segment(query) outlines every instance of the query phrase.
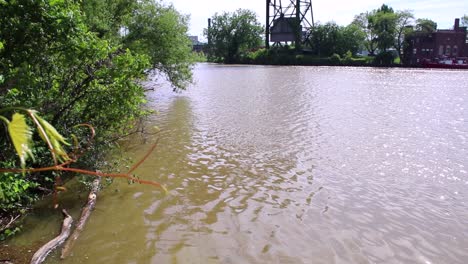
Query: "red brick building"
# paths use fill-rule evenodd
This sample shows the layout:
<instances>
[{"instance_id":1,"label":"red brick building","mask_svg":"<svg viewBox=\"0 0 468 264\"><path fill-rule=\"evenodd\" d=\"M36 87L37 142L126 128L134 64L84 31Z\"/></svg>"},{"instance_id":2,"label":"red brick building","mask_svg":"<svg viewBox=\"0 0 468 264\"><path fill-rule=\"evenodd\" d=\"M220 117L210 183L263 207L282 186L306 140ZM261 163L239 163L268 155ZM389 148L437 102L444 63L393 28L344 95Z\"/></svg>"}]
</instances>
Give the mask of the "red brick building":
<instances>
[{"instance_id":1,"label":"red brick building","mask_svg":"<svg viewBox=\"0 0 468 264\"><path fill-rule=\"evenodd\" d=\"M417 32L409 38L409 46L406 52L411 53L408 57L410 65L420 65L422 62L427 61L435 62L450 59L466 60L468 56L467 27L460 27L460 21L457 17L455 20L454 29L438 30L431 33Z\"/></svg>"}]
</instances>

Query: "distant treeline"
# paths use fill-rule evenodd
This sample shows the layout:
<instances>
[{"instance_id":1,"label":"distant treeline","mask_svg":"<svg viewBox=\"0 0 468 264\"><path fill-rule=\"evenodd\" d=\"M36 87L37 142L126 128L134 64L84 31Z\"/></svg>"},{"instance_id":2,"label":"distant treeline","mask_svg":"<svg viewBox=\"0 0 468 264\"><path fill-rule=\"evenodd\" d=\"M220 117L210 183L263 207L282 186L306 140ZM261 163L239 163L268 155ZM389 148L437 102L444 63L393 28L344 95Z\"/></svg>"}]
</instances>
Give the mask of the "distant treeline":
<instances>
[{"instance_id":1,"label":"distant treeline","mask_svg":"<svg viewBox=\"0 0 468 264\"><path fill-rule=\"evenodd\" d=\"M268 51L259 48L262 44L263 29L252 11L240 9L232 13L215 14L212 19L213 25L210 29L205 30L205 34L210 41L207 50L208 60L227 63L293 64L314 65L390 65L395 63L400 64L408 61L409 51L405 52L409 45L408 40L415 32L430 33L436 31L437 23L429 19L423 18L416 19L412 11L408 10L395 10L384 3L380 8L358 14L348 26L339 26L335 22L317 23L310 31L310 39L303 44L300 52L294 50L294 42L281 46L274 47ZM468 26L468 16L464 15L461 20L462 25Z\"/></svg>"}]
</instances>

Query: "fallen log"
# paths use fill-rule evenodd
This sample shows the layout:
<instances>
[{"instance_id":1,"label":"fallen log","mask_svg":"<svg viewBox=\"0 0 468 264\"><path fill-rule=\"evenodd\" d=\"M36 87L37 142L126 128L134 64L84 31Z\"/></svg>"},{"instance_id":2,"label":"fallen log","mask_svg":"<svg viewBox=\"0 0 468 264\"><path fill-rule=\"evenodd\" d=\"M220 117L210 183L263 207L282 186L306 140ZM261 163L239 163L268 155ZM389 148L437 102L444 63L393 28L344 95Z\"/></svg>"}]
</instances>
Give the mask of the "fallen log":
<instances>
[{"instance_id":1,"label":"fallen log","mask_svg":"<svg viewBox=\"0 0 468 264\"><path fill-rule=\"evenodd\" d=\"M94 180L92 184L92 188L88 196L88 200L86 205L82 210L81 216L77 225L71 236L69 238L62 249L61 255L61 259L65 259L70 254L75 242L84 228L85 225L92 211L95 207L97 195L98 194L101 180L101 177L99 177Z\"/></svg>"},{"instance_id":2,"label":"fallen log","mask_svg":"<svg viewBox=\"0 0 468 264\"><path fill-rule=\"evenodd\" d=\"M38 251L36 251L32 258L30 263L33 264L39 264L43 262L50 252L59 246L67 239L70 234L70 231L73 220L71 216L69 215L65 209L63 209L62 212L63 213L65 217L63 221L61 232L58 236L51 240L40 248Z\"/></svg>"}]
</instances>

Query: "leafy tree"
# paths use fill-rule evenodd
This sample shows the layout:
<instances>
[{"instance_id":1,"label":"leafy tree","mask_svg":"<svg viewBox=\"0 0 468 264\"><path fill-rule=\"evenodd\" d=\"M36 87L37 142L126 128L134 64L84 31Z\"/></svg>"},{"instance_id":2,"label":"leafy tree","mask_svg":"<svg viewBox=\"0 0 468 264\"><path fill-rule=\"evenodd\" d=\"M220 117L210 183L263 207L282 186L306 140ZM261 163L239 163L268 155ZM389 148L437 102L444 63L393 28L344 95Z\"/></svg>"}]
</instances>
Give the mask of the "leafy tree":
<instances>
[{"instance_id":1,"label":"leafy tree","mask_svg":"<svg viewBox=\"0 0 468 264\"><path fill-rule=\"evenodd\" d=\"M102 148L109 139L125 129L125 124L143 113L140 106L144 99L144 91L135 81L144 78L144 70L150 67L147 57L124 50L117 46L110 46L109 42L88 31L87 26L83 21L81 11L78 5L68 1L31 1L23 0L3 3L0 9L0 34L4 47L0 52L0 70L4 79L0 86L0 108L4 109L13 106L38 109L63 133L69 133L74 125L87 122L103 129L97 138L96 148ZM0 157L0 167L18 167L14 154L4 132L0 132L0 146L2 150ZM53 178L51 174L41 177L34 175L6 177L11 185L21 181L23 186L33 186L26 182L39 183L45 187L51 187L46 178ZM34 164L51 164L51 156L44 154L48 151L45 145L39 143ZM26 188L20 188L16 197L28 196ZM89 166L97 166L90 158ZM100 156L100 152L95 152L95 159ZM9 198L9 203L19 200Z\"/></svg>"},{"instance_id":2,"label":"leafy tree","mask_svg":"<svg viewBox=\"0 0 468 264\"><path fill-rule=\"evenodd\" d=\"M150 0L138 1L137 11L131 18L126 26L128 30L128 34L123 39L124 47L129 49L149 56L152 68L156 69L165 74L173 85L178 88L185 88L191 79L191 67L195 59L191 51L191 42L188 36L188 24L189 18L180 14L172 5L164 5L158 2L154 2Z\"/></svg>"},{"instance_id":3,"label":"leafy tree","mask_svg":"<svg viewBox=\"0 0 468 264\"><path fill-rule=\"evenodd\" d=\"M398 18L397 14L393 10L392 8L384 4L380 8L376 10L375 14L370 17L370 20L372 27L377 37L377 46L381 51L386 52L389 48L393 46L396 35L396 26Z\"/></svg>"},{"instance_id":4,"label":"leafy tree","mask_svg":"<svg viewBox=\"0 0 468 264\"><path fill-rule=\"evenodd\" d=\"M354 55L364 46L366 35L364 31L362 31L360 27L352 23L347 26L341 28L342 35L342 39L341 43L343 46L339 54L344 55L349 51ZM344 50L344 53L340 53L343 52Z\"/></svg>"},{"instance_id":5,"label":"leafy tree","mask_svg":"<svg viewBox=\"0 0 468 264\"><path fill-rule=\"evenodd\" d=\"M311 36L311 47L317 56L331 56L334 54L341 56L345 56L348 51L355 55L364 40L364 34L359 27L353 24L349 25L346 27L339 26L333 22L329 22L322 25L318 24L312 29Z\"/></svg>"},{"instance_id":6,"label":"leafy tree","mask_svg":"<svg viewBox=\"0 0 468 264\"><path fill-rule=\"evenodd\" d=\"M395 48L397 51L401 60L403 57L403 53L405 36L410 33L412 29L411 25L414 18L414 16L412 12L408 10L404 10L406 11L397 11L396 35L395 42Z\"/></svg>"},{"instance_id":7,"label":"leafy tree","mask_svg":"<svg viewBox=\"0 0 468 264\"><path fill-rule=\"evenodd\" d=\"M468 16L466 13L463 17L462 15L461 22L461 26L463 26L468 27ZM466 39L467 44L468 42L468 34L467 32Z\"/></svg>"},{"instance_id":8,"label":"leafy tree","mask_svg":"<svg viewBox=\"0 0 468 264\"><path fill-rule=\"evenodd\" d=\"M209 36L210 42L209 47L211 59L213 60L213 56L227 63L238 62L242 54L253 48L260 46L262 42L261 34L263 33L263 29L257 19L256 14L252 11L244 9L239 9L232 13L224 12L221 14L216 13L212 19L212 27L209 29L205 29L204 36Z\"/></svg>"},{"instance_id":9,"label":"leafy tree","mask_svg":"<svg viewBox=\"0 0 468 264\"><path fill-rule=\"evenodd\" d=\"M327 23L322 25L318 24L313 28L311 34L311 41L312 49L316 55L321 56L330 56L336 52L338 48L338 44L340 40L340 27L336 23L332 22Z\"/></svg>"},{"instance_id":10,"label":"leafy tree","mask_svg":"<svg viewBox=\"0 0 468 264\"><path fill-rule=\"evenodd\" d=\"M144 77L144 70L150 67L148 57L143 54L137 54L117 46L109 46L109 42L89 32L81 17L79 6L65 1L23 1L23 3L12 2L0 10L2 39L5 39L5 48L1 54L0 67L5 74L5 82L0 89L0 94L6 107L20 105L27 108L34 108L49 114L54 125L60 128L66 128L78 123L90 122L110 133L123 129L125 123L141 113L139 106L144 101L144 91L135 81Z\"/></svg>"},{"instance_id":11,"label":"leafy tree","mask_svg":"<svg viewBox=\"0 0 468 264\"><path fill-rule=\"evenodd\" d=\"M149 0L89 0L81 2L81 8L85 16L86 22L90 30L107 39L122 45L124 48L128 48L132 51L149 56L152 67L165 74L172 84L178 88L183 88L188 84L191 79L191 67L195 59L191 52L191 43L187 35L188 29L188 16L182 15L171 5L167 5L159 1Z\"/></svg>"},{"instance_id":12,"label":"leafy tree","mask_svg":"<svg viewBox=\"0 0 468 264\"><path fill-rule=\"evenodd\" d=\"M461 19L461 25L464 26L468 27L468 15L466 14L462 16Z\"/></svg>"},{"instance_id":13,"label":"leafy tree","mask_svg":"<svg viewBox=\"0 0 468 264\"><path fill-rule=\"evenodd\" d=\"M188 44L187 29L187 17L181 15L171 6L149 0L124 0L110 1L92 0L82 1L48 0L39 1L31 0L0 1L0 109L8 109L19 106L40 111L61 134L70 134L76 124L89 123L98 129L92 154L80 159L81 167L95 169L114 140L129 132L136 120L147 113L142 107L145 102L145 90L141 85L149 69L155 68L166 74L173 85L182 88L191 78L191 52ZM17 204L21 196L32 197L26 191L38 183L47 188L51 188L51 183L44 179L53 178L51 174L41 177L33 173L25 175L10 173L0 175L0 186L20 186L16 198L7 200L9 204ZM0 167L19 167L15 152L6 135L6 130L0 124ZM36 159L29 165L37 167L51 164L52 160L44 143L39 143L34 149ZM1 208L8 208L2 204Z\"/></svg>"},{"instance_id":14,"label":"leafy tree","mask_svg":"<svg viewBox=\"0 0 468 264\"><path fill-rule=\"evenodd\" d=\"M365 39L363 43L365 48L369 53L371 56L375 55L375 52L377 48L377 37L376 33L373 29L372 18L375 14L375 9L374 11L362 13L356 16L351 24L355 25L360 28L363 33L364 33Z\"/></svg>"},{"instance_id":15,"label":"leafy tree","mask_svg":"<svg viewBox=\"0 0 468 264\"><path fill-rule=\"evenodd\" d=\"M85 1L80 1L81 10L84 16L84 21L86 25L88 25L89 30L98 34L98 37L103 38L111 39L120 37L120 31L128 22L132 15L132 12L137 9L138 5L137 1L133 0L87 0Z\"/></svg>"},{"instance_id":16,"label":"leafy tree","mask_svg":"<svg viewBox=\"0 0 468 264\"><path fill-rule=\"evenodd\" d=\"M417 19L416 22L415 30L420 32L429 33L435 32L437 29L437 23L432 20L423 18L424 19Z\"/></svg>"}]
</instances>

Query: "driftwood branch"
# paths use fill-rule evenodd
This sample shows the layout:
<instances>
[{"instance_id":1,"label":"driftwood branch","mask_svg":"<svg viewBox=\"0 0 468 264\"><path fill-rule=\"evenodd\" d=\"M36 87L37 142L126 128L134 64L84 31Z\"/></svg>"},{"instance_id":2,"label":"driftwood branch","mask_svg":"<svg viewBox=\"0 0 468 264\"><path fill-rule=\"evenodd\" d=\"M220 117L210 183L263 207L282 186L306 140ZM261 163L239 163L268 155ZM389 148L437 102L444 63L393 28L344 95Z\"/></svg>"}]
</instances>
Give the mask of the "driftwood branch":
<instances>
[{"instance_id":1,"label":"driftwood branch","mask_svg":"<svg viewBox=\"0 0 468 264\"><path fill-rule=\"evenodd\" d=\"M61 255L61 259L65 259L70 254L75 242L84 228L85 225L92 211L95 207L97 195L100 186L101 178L99 177L94 180L92 184L92 188L88 196L88 202L82 210L81 216L77 225L74 231L70 237L66 242L62 250Z\"/></svg>"},{"instance_id":2,"label":"driftwood branch","mask_svg":"<svg viewBox=\"0 0 468 264\"><path fill-rule=\"evenodd\" d=\"M38 264L42 263L50 252L59 246L67 239L70 234L70 231L73 220L71 216L69 215L65 209L62 210L62 211L65 217L63 221L61 233L56 237L47 243L38 250L33 256L30 263L33 264Z\"/></svg>"},{"instance_id":3,"label":"driftwood branch","mask_svg":"<svg viewBox=\"0 0 468 264\"><path fill-rule=\"evenodd\" d=\"M18 216L12 216L9 221L9 222L4 225L2 221L1 219L0 221L0 232L2 232L7 229L11 227L12 225L21 215L16 215Z\"/></svg>"}]
</instances>

